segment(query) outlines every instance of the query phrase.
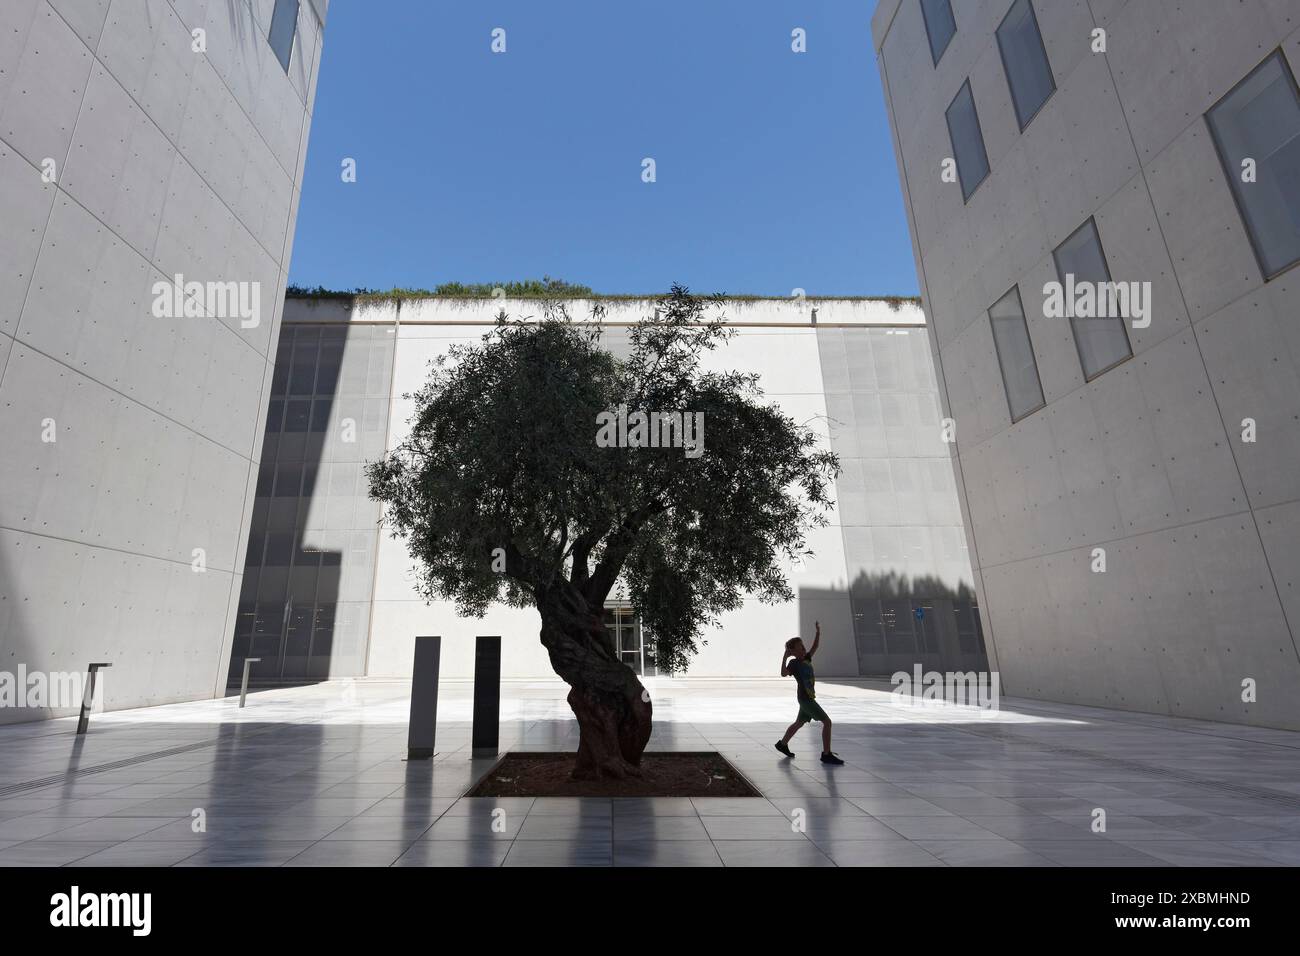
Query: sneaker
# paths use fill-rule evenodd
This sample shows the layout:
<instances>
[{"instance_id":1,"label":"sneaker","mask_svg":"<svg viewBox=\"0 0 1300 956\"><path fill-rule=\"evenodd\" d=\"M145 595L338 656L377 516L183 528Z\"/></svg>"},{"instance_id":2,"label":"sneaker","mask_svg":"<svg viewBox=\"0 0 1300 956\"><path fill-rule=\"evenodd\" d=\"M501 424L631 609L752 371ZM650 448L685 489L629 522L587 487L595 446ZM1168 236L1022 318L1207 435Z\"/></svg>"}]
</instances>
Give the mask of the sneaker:
<instances>
[{"instance_id":1,"label":"sneaker","mask_svg":"<svg viewBox=\"0 0 1300 956\"><path fill-rule=\"evenodd\" d=\"M826 752L821 755L821 762L826 764L839 765L843 765L844 761L832 752Z\"/></svg>"},{"instance_id":2,"label":"sneaker","mask_svg":"<svg viewBox=\"0 0 1300 956\"><path fill-rule=\"evenodd\" d=\"M794 754L790 750L786 743L780 741L775 744L776 749L788 757L794 757Z\"/></svg>"}]
</instances>

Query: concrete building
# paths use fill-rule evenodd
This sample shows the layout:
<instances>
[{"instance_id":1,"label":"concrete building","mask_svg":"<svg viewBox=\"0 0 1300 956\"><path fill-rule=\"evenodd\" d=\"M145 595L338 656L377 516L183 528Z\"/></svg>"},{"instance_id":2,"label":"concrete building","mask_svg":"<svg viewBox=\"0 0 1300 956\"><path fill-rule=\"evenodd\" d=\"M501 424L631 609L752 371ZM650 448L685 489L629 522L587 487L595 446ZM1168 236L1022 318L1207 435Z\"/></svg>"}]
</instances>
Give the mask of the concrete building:
<instances>
[{"instance_id":1,"label":"concrete building","mask_svg":"<svg viewBox=\"0 0 1300 956\"><path fill-rule=\"evenodd\" d=\"M458 618L451 602L426 605L412 587L406 546L379 529L380 507L369 499L361 467L404 439L413 405L403 397L423 384L430 362L454 344L480 340L502 308L512 316L537 315L537 301L433 298L377 301L291 297L285 307L229 677L239 679L245 657L255 657L253 680L272 683L352 676L408 677L416 634L443 635L443 678L471 678L475 635L502 635L504 678L554 677L540 640L537 612L494 606L483 620ZM752 603L725 617L684 677L773 677L781 642L822 622L824 639L817 672L824 677L887 674L914 666L981 670L986 664L954 482L942 436L936 380L918 306L881 300L732 300L725 313L739 334L706 360L711 367L759 372L766 395L798 421L819 429L843 463L830 525L809 535L816 558L788 570L797 600L779 607ZM656 674L652 639L643 634L631 608L615 594L606 615L626 663L644 675ZM625 346L628 325L653 312L653 301L605 300L604 344L616 353ZM590 317L592 302L569 302L574 318Z\"/></svg>"},{"instance_id":2,"label":"concrete building","mask_svg":"<svg viewBox=\"0 0 1300 956\"><path fill-rule=\"evenodd\" d=\"M110 662L105 698L112 709L210 697L224 688L275 353L328 0L5 0L0 10L0 447L0 672L82 673L90 662ZM0 723L75 711L76 701L46 707L0 706Z\"/></svg>"},{"instance_id":3,"label":"concrete building","mask_svg":"<svg viewBox=\"0 0 1300 956\"><path fill-rule=\"evenodd\" d=\"M1292 0L1163 3L1101 0L880 0L872 23L944 409L956 422L954 465L986 636L1007 694L1293 729L1300 725L1300 271L1300 95L1300 17ZM1137 283L1146 305L1105 316L1058 316L1055 284Z\"/></svg>"}]
</instances>

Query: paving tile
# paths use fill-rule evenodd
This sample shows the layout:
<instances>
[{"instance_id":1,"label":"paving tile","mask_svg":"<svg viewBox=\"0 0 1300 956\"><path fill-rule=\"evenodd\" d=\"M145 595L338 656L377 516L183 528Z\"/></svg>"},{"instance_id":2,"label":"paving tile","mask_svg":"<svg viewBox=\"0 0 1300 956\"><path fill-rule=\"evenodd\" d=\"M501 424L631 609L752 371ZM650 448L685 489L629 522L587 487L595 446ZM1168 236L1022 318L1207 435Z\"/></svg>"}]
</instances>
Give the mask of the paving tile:
<instances>
[{"instance_id":1,"label":"paving tile","mask_svg":"<svg viewBox=\"0 0 1300 956\"><path fill-rule=\"evenodd\" d=\"M1135 842L1126 845L1133 849L1175 866L1282 866L1283 862L1262 853L1214 842L1203 841L1155 842Z\"/></svg>"},{"instance_id":2,"label":"paving tile","mask_svg":"<svg viewBox=\"0 0 1300 956\"><path fill-rule=\"evenodd\" d=\"M254 843L221 843L202 846L191 856L175 865L186 867L198 866L213 867L257 866L262 867L283 865L309 847L311 843L298 841L277 843L258 842Z\"/></svg>"},{"instance_id":3,"label":"paving tile","mask_svg":"<svg viewBox=\"0 0 1300 956\"><path fill-rule=\"evenodd\" d=\"M648 841L614 841L614 866L653 867L719 867L723 865L721 858L713 843L708 840L666 840L659 838Z\"/></svg>"},{"instance_id":4,"label":"paving tile","mask_svg":"<svg viewBox=\"0 0 1300 956\"><path fill-rule=\"evenodd\" d=\"M996 840L974 840L944 841L922 840L915 843L948 866L973 866L977 867L996 866L1057 866L1061 865L1045 857L1035 853L1010 840L1000 839Z\"/></svg>"},{"instance_id":5,"label":"paving tile","mask_svg":"<svg viewBox=\"0 0 1300 956\"><path fill-rule=\"evenodd\" d=\"M779 816L784 818L782 811L766 798L690 798L700 816Z\"/></svg>"},{"instance_id":6,"label":"paving tile","mask_svg":"<svg viewBox=\"0 0 1300 956\"><path fill-rule=\"evenodd\" d=\"M512 844L503 864L507 866L584 867L613 865L613 849L611 841L595 842L586 842L571 840L518 840Z\"/></svg>"},{"instance_id":7,"label":"paving tile","mask_svg":"<svg viewBox=\"0 0 1300 956\"><path fill-rule=\"evenodd\" d=\"M585 817L575 817L559 815L534 815L530 812L517 835L518 840L573 840L579 842L590 842L601 839L608 840L612 839L612 817L607 817L594 819Z\"/></svg>"},{"instance_id":8,"label":"paving tile","mask_svg":"<svg viewBox=\"0 0 1300 956\"><path fill-rule=\"evenodd\" d=\"M801 842L793 843L781 840L714 840L714 846L726 867L796 867L835 866L833 860L814 844L801 838Z\"/></svg>"},{"instance_id":9,"label":"paving tile","mask_svg":"<svg viewBox=\"0 0 1300 956\"><path fill-rule=\"evenodd\" d=\"M1129 846L1100 838L1090 840L1068 841L1050 841L1026 840L1021 845L1028 850L1064 866L1081 867L1112 866L1166 866L1168 862Z\"/></svg>"},{"instance_id":10,"label":"paving tile","mask_svg":"<svg viewBox=\"0 0 1300 956\"><path fill-rule=\"evenodd\" d=\"M32 840L0 850L0 867L62 866L78 861L113 845L109 843L96 843L82 842L64 843L48 840Z\"/></svg>"},{"instance_id":11,"label":"paving tile","mask_svg":"<svg viewBox=\"0 0 1300 956\"><path fill-rule=\"evenodd\" d=\"M410 841L391 841L366 840L362 841L322 841L312 845L283 864L290 867L388 867L401 857L411 845Z\"/></svg>"},{"instance_id":12,"label":"paving tile","mask_svg":"<svg viewBox=\"0 0 1300 956\"><path fill-rule=\"evenodd\" d=\"M702 816L701 820L711 839L715 840L804 841L805 837L795 829L791 821L782 816Z\"/></svg>"},{"instance_id":13,"label":"paving tile","mask_svg":"<svg viewBox=\"0 0 1300 956\"><path fill-rule=\"evenodd\" d=\"M497 867L501 865L511 845L511 840L489 840L447 841L420 841L414 844L394 862L393 866L448 867Z\"/></svg>"},{"instance_id":14,"label":"paving tile","mask_svg":"<svg viewBox=\"0 0 1300 956\"><path fill-rule=\"evenodd\" d=\"M923 866L932 867L945 865L939 859L915 843L900 839L896 841L848 841L844 840L822 841L813 836L815 844L840 867L884 867L897 866L904 867Z\"/></svg>"},{"instance_id":15,"label":"paving tile","mask_svg":"<svg viewBox=\"0 0 1300 956\"><path fill-rule=\"evenodd\" d=\"M497 818L476 813L472 815L456 816L446 815L439 819L419 838L423 841L429 840L476 841L499 840L512 841L517 837L525 821L523 814L512 815L508 813Z\"/></svg>"},{"instance_id":16,"label":"paving tile","mask_svg":"<svg viewBox=\"0 0 1300 956\"><path fill-rule=\"evenodd\" d=\"M960 817L916 816L882 816L876 818L881 822L907 839L918 840L924 839L941 840L990 840L998 836L988 830Z\"/></svg>"},{"instance_id":17,"label":"paving tile","mask_svg":"<svg viewBox=\"0 0 1300 956\"><path fill-rule=\"evenodd\" d=\"M770 747L786 724L772 719L778 700L776 681L673 684L657 690L653 751L718 749L766 794L766 798L526 799L461 797L493 762L469 759L471 686L448 684L434 761L402 761L409 700L402 682L358 681L355 704L343 702L337 683L258 692L256 713L238 712L225 701L198 701L98 716L92 762L120 761L211 738L215 728L253 721L259 733L231 736L221 747L149 759L0 799L0 865L59 865L93 857L89 865L503 865L551 865L572 858L590 865L1078 865L1083 866L1300 865L1300 811L1286 802L1300 793L1300 734L1009 698L975 724L954 708L897 708L887 692L848 683L835 687L836 747L847 764L832 769L817 763L815 735L797 737L799 757L786 761ZM558 681L507 687L502 710L502 748L554 751L576 749L578 735ZM0 728L0 787L70 770L66 734L35 735L18 725ZM1091 833L1092 809L1107 809L1107 833ZM206 812L207 831L193 833L193 809Z\"/></svg>"},{"instance_id":18,"label":"paving tile","mask_svg":"<svg viewBox=\"0 0 1300 956\"><path fill-rule=\"evenodd\" d=\"M627 842L668 841L696 841L709 839L709 834L702 820L695 816L665 816L643 817L615 817L613 827L613 838L616 844Z\"/></svg>"},{"instance_id":19,"label":"paving tile","mask_svg":"<svg viewBox=\"0 0 1300 956\"><path fill-rule=\"evenodd\" d=\"M91 867L167 867L174 866L198 852L202 848L193 842L173 843L132 841L113 845L80 859L73 865Z\"/></svg>"},{"instance_id":20,"label":"paving tile","mask_svg":"<svg viewBox=\"0 0 1300 956\"><path fill-rule=\"evenodd\" d=\"M914 796L898 797L868 797L849 797L849 801L868 814L875 816L954 816L952 812L930 802Z\"/></svg>"},{"instance_id":21,"label":"paving tile","mask_svg":"<svg viewBox=\"0 0 1300 956\"><path fill-rule=\"evenodd\" d=\"M624 817L651 816L697 816L698 812L693 801L688 798L617 798L611 801L613 816L617 819Z\"/></svg>"},{"instance_id":22,"label":"paving tile","mask_svg":"<svg viewBox=\"0 0 1300 956\"><path fill-rule=\"evenodd\" d=\"M398 817L366 817L358 816L324 835L321 842L392 841L403 842L408 845L424 834L432 826L433 820L422 820L411 821Z\"/></svg>"}]
</instances>

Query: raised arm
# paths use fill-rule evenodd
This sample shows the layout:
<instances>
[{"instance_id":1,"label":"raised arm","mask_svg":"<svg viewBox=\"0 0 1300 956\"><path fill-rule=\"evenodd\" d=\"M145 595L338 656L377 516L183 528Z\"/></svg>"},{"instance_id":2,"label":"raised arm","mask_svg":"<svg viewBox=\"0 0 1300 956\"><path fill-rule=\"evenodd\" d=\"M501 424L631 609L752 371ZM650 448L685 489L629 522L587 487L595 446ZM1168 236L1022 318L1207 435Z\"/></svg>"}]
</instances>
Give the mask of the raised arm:
<instances>
[{"instance_id":1,"label":"raised arm","mask_svg":"<svg viewBox=\"0 0 1300 956\"><path fill-rule=\"evenodd\" d=\"M790 673L787 667L788 659L785 653L783 652L780 674L783 677L789 676Z\"/></svg>"},{"instance_id":2,"label":"raised arm","mask_svg":"<svg viewBox=\"0 0 1300 956\"><path fill-rule=\"evenodd\" d=\"M815 653L818 648L820 640L820 626L819 622L815 622L815 634L813 643L807 655L810 657Z\"/></svg>"}]
</instances>

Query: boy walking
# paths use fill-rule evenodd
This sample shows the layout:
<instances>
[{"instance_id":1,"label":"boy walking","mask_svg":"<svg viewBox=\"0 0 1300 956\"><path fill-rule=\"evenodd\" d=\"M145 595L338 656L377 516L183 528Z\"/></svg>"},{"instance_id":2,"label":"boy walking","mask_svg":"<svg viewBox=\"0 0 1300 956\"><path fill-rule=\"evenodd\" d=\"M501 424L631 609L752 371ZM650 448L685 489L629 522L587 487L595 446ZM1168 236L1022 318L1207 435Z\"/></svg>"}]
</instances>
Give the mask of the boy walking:
<instances>
[{"instance_id":1,"label":"boy walking","mask_svg":"<svg viewBox=\"0 0 1300 956\"><path fill-rule=\"evenodd\" d=\"M798 718L790 726L781 740L775 744L776 749L788 757L794 757L788 746L789 741L804 724L815 720L822 724L823 751L821 755L822 764L843 765L843 761L831 751L832 722L815 699L815 673L811 662L820 642L820 623L815 621L815 635L812 649L806 649L801 638L795 637L786 642L782 659L781 676L794 676L797 682Z\"/></svg>"}]
</instances>

